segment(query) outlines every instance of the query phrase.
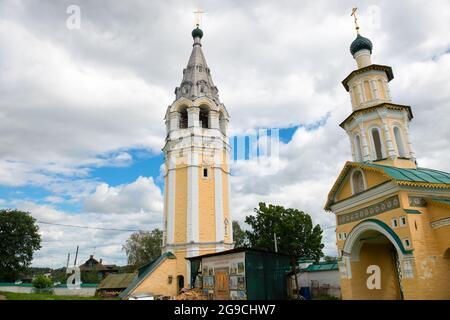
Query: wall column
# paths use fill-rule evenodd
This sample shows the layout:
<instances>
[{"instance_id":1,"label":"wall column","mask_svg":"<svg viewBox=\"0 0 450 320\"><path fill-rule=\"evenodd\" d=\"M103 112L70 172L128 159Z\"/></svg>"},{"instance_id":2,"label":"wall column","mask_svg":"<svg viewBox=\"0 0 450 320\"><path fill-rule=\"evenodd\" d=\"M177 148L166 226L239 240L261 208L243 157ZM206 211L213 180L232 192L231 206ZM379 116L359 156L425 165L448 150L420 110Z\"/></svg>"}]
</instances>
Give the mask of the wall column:
<instances>
[{"instance_id":1,"label":"wall column","mask_svg":"<svg viewBox=\"0 0 450 320\"><path fill-rule=\"evenodd\" d=\"M188 166L187 177L188 181L187 186L187 220L186 226L187 230L187 234L186 238L188 243L191 242L198 242L199 240L199 182L198 178L199 164L198 154L192 147L188 154Z\"/></svg>"}]
</instances>

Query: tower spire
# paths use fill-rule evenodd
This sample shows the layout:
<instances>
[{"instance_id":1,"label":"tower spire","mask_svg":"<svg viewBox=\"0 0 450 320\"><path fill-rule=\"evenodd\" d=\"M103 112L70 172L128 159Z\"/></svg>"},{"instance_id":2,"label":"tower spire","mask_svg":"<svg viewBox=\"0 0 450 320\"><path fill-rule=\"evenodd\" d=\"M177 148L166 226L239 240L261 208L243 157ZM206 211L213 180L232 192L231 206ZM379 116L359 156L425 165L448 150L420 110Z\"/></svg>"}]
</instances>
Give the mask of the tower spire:
<instances>
[{"instance_id":1,"label":"tower spire","mask_svg":"<svg viewBox=\"0 0 450 320\"><path fill-rule=\"evenodd\" d=\"M207 64L202 48L201 40L203 37L203 32L199 26L201 23L201 16L204 12L200 10L195 11L196 17L195 21L196 27L192 32L192 36L194 41L193 47L187 66L183 71L183 78L180 86L176 88L175 92L176 96L176 100L183 97L194 100L200 97L207 97L220 104L218 90L214 84L211 75L210 70Z\"/></svg>"}]
</instances>

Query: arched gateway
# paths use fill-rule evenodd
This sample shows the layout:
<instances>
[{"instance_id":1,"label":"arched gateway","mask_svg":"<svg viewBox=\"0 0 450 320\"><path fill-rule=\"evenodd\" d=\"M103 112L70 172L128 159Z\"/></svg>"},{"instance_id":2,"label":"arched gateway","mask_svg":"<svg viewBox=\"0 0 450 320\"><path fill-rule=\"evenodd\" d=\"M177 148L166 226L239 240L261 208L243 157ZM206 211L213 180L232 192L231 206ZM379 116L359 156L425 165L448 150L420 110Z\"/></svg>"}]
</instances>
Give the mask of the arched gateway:
<instances>
[{"instance_id":1,"label":"arched gateway","mask_svg":"<svg viewBox=\"0 0 450 320\"><path fill-rule=\"evenodd\" d=\"M343 286L350 290L345 294L353 299L402 299L403 297L401 264L412 259L411 251L405 249L401 241L394 231L382 221L374 219L368 219L355 226L347 237L343 249L343 257L341 261L341 277L345 280L349 281L349 285ZM353 276L358 280L352 281Z\"/></svg>"}]
</instances>

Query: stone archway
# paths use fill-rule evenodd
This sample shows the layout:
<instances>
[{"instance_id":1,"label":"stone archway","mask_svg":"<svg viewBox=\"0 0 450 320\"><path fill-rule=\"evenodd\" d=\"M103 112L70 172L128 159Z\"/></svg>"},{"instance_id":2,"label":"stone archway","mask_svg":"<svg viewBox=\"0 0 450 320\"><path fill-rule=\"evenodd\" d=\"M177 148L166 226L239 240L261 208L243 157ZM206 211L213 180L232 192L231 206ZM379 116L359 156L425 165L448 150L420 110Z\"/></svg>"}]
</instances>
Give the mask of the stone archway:
<instances>
[{"instance_id":1,"label":"stone archway","mask_svg":"<svg viewBox=\"0 0 450 320\"><path fill-rule=\"evenodd\" d=\"M394 300L403 298L402 287L401 261L410 253L404 249L401 241L392 229L383 222L375 219L368 219L355 226L348 236L344 245L344 250L343 261L345 266L344 279L341 283L343 295L343 299L373 299Z\"/></svg>"}]
</instances>

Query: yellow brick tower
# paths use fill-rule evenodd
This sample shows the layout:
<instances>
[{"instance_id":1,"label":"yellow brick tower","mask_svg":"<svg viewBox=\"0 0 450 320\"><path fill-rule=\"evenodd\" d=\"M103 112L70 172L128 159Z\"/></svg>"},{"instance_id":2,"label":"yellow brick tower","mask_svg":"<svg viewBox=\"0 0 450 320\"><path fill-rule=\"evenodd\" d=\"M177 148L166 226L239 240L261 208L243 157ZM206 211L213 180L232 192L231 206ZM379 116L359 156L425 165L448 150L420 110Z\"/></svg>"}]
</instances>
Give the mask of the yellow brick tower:
<instances>
[{"instance_id":1,"label":"yellow brick tower","mask_svg":"<svg viewBox=\"0 0 450 320\"><path fill-rule=\"evenodd\" d=\"M195 275L191 275L190 262L184 258L233 249L232 222L230 211L230 169L228 163L230 148L228 141L228 129L229 115L224 105L220 102L217 88L212 81L211 74L203 53L201 41L203 33L198 24L192 32L193 48L187 66L183 71L183 78L180 86L175 89L175 100L167 109L165 117L166 131L166 138L163 150L165 160L164 216L162 256L140 268L139 273L135 280L120 297L126 298L132 295L145 294L175 296L184 287L190 287L195 280Z\"/></svg>"},{"instance_id":2,"label":"yellow brick tower","mask_svg":"<svg viewBox=\"0 0 450 320\"><path fill-rule=\"evenodd\" d=\"M336 242L339 253L339 265L341 276L342 299L450 299L450 173L418 167L409 134L409 123L413 116L409 106L392 103L388 82L394 78L391 67L371 63L371 57L373 46L370 40L360 35L354 8L357 36L349 48L358 67L341 82L349 93L353 112L339 125L348 133L354 161L346 163L329 193L325 209L334 213L336 217Z\"/></svg>"},{"instance_id":3,"label":"yellow brick tower","mask_svg":"<svg viewBox=\"0 0 450 320\"><path fill-rule=\"evenodd\" d=\"M230 173L228 163L230 148L227 134L229 115L224 105L220 102L217 89L212 80L210 70L203 55L201 40L203 36L202 30L198 27L191 32L194 40L193 49L187 66L183 71L183 78L180 86L175 89L176 100L168 107L165 119L167 132L166 143L163 149L165 157L165 196L163 252L173 252L177 258L177 276L183 275L185 280L189 278L189 267L184 258L233 248L229 199Z\"/></svg>"}]
</instances>

